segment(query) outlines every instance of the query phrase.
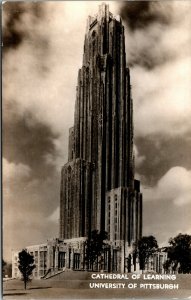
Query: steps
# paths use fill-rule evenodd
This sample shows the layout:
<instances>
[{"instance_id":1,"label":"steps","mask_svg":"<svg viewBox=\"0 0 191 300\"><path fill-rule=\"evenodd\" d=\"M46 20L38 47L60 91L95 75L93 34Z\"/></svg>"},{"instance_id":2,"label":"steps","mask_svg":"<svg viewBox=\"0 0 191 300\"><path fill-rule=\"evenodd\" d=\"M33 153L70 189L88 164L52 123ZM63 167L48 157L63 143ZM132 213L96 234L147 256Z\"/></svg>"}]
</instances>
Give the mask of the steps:
<instances>
[{"instance_id":1,"label":"steps","mask_svg":"<svg viewBox=\"0 0 191 300\"><path fill-rule=\"evenodd\" d=\"M123 283L127 283L127 280L118 280L100 279L94 280L91 276L93 272L81 271L70 271L66 270L68 271L62 271L49 277L44 280L44 285L49 285L53 284L54 286L58 288L71 289L90 289L90 283L99 283L97 282L104 283L116 283L118 282Z\"/></svg>"},{"instance_id":2,"label":"steps","mask_svg":"<svg viewBox=\"0 0 191 300\"><path fill-rule=\"evenodd\" d=\"M59 271L55 273L46 274L48 275L42 279L58 281L69 280L91 280L91 272L81 271L64 270L66 271L61 270L63 271Z\"/></svg>"}]
</instances>

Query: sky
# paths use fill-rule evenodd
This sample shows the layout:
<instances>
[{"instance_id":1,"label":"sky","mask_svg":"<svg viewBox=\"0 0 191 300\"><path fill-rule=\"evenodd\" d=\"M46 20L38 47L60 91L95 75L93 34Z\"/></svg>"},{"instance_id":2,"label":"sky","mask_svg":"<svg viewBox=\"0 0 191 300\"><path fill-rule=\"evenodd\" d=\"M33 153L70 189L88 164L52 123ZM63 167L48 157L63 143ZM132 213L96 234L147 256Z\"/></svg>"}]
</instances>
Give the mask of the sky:
<instances>
[{"instance_id":1,"label":"sky","mask_svg":"<svg viewBox=\"0 0 191 300\"><path fill-rule=\"evenodd\" d=\"M49 1L45 2L8 2L3 5L3 161L3 258L10 262L12 249L21 249L26 246L45 242L48 239L59 235L59 203L61 167L67 162L68 138L68 130L73 124L75 96L78 70L82 65L83 44L87 17L97 13L100 2L96 1ZM191 1L178 0L174 1L125 1L105 1L114 15L121 15L125 29L127 64L130 68L134 111L134 142L136 177L141 180L141 190L143 194L143 235L154 235L161 246L168 244L169 238L181 233L191 234L191 157L190 153L191 145L191 33Z\"/></svg>"}]
</instances>

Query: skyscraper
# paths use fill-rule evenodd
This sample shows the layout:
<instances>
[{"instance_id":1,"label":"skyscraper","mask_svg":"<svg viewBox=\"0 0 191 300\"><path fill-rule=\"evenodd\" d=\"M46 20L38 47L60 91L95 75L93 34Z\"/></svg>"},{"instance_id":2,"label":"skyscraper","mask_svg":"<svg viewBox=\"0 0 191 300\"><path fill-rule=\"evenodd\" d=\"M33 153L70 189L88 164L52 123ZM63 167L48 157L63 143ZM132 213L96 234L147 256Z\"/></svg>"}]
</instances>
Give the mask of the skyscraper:
<instances>
[{"instance_id":1,"label":"skyscraper","mask_svg":"<svg viewBox=\"0 0 191 300\"><path fill-rule=\"evenodd\" d=\"M69 239L83 237L88 237L91 231L95 229L107 231L111 243L122 241L129 246L142 236L142 195L140 191L140 183L134 177L133 134L133 106L131 94L130 75L129 70L126 65L126 61L124 27L120 17L114 17L109 11L108 5L101 4L97 16L88 18L84 44L83 64L78 73L78 80L76 90L76 97L74 121L74 125L69 131L68 161L62 169L61 184L60 217L60 239Z\"/></svg>"}]
</instances>

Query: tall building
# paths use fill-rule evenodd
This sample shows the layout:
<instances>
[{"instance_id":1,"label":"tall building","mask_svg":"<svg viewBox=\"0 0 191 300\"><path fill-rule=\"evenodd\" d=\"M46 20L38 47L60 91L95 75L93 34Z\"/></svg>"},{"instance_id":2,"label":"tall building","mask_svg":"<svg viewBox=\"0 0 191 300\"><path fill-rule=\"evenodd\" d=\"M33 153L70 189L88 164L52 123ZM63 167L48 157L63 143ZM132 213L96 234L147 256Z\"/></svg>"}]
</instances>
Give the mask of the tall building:
<instances>
[{"instance_id":1,"label":"tall building","mask_svg":"<svg viewBox=\"0 0 191 300\"><path fill-rule=\"evenodd\" d=\"M62 169L61 182L60 221L60 239L67 239L87 237L93 229L108 231L109 241L116 244L122 242L129 247L142 236L142 198L139 181L134 179L133 132L133 106L131 94L130 73L126 65L125 41L124 28L120 17L114 17L109 11L108 5L102 3L99 7L99 13L94 17L89 17L85 36L82 68L78 71L78 80L76 90L76 96L74 120L74 125L69 131L68 161Z\"/></svg>"}]
</instances>

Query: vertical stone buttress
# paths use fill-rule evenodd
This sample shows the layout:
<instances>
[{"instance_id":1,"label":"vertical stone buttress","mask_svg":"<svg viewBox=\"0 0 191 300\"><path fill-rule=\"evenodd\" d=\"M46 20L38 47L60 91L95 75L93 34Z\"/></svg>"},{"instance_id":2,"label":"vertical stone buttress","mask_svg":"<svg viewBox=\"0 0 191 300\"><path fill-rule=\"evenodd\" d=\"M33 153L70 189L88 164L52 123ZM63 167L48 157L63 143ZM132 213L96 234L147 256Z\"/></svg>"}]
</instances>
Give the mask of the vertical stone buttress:
<instances>
[{"instance_id":1,"label":"vertical stone buttress","mask_svg":"<svg viewBox=\"0 0 191 300\"><path fill-rule=\"evenodd\" d=\"M69 146L68 163L62 168L60 214L60 238L71 238L83 236L87 236L92 229L108 230L109 219L111 215L108 209L108 199L111 198L113 207L116 200L118 204L118 222L117 228L114 219L110 221L111 225L109 231L111 239L126 239L130 242L141 236L141 195L139 190L136 191L134 180L133 135L133 111L129 70L126 66L124 27L120 18L114 18L110 12L108 5L103 4L99 6L98 16L88 18L84 44L83 64L78 73L74 121L74 125L69 132ZM114 235L114 225L118 230Z\"/></svg>"}]
</instances>

